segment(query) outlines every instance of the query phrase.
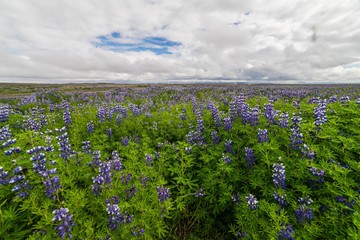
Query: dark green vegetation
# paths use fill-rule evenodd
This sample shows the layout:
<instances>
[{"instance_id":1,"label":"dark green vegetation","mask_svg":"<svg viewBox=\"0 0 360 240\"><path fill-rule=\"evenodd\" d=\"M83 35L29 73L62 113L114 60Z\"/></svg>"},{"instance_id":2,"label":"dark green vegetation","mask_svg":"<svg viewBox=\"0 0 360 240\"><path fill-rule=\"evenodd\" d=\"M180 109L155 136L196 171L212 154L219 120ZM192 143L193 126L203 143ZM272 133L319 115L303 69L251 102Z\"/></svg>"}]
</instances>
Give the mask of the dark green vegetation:
<instances>
[{"instance_id":1,"label":"dark green vegetation","mask_svg":"<svg viewBox=\"0 0 360 240\"><path fill-rule=\"evenodd\" d=\"M360 149L360 89L358 85L348 86L190 86L140 86L125 89L117 87L109 91L93 92L76 88L75 92L44 89L30 96L2 99L0 105L0 139L2 146L0 158L0 239L55 239L61 232L67 240L70 233L73 239L294 239L360 239L359 191ZM53 210L68 208L68 219L58 221Z\"/></svg>"}]
</instances>

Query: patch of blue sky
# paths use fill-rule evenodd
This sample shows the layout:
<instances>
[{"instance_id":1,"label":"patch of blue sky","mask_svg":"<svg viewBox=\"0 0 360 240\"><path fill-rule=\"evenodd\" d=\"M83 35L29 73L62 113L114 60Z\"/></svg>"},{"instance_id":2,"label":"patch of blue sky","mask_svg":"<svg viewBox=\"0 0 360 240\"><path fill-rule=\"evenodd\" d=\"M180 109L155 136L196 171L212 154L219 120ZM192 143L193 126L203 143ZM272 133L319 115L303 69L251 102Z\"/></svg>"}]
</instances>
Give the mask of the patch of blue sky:
<instances>
[{"instance_id":1,"label":"patch of blue sky","mask_svg":"<svg viewBox=\"0 0 360 240\"><path fill-rule=\"evenodd\" d=\"M112 32L111 35L113 38L120 38L121 36L119 32Z\"/></svg>"},{"instance_id":2,"label":"patch of blue sky","mask_svg":"<svg viewBox=\"0 0 360 240\"><path fill-rule=\"evenodd\" d=\"M343 65L344 68L360 68L360 61L356 62L355 62L348 64Z\"/></svg>"},{"instance_id":3,"label":"patch of blue sky","mask_svg":"<svg viewBox=\"0 0 360 240\"><path fill-rule=\"evenodd\" d=\"M97 37L97 41L93 43L97 48L101 48L109 50L116 52L139 52L148 51L152 52L157 55L173 54L172 48L180 45L182 43L169 40L163 37L146 37L137 39L131 38L123 38L119 32L113 32L107 35L101 35Z\"/></svg>"}]
</instances>

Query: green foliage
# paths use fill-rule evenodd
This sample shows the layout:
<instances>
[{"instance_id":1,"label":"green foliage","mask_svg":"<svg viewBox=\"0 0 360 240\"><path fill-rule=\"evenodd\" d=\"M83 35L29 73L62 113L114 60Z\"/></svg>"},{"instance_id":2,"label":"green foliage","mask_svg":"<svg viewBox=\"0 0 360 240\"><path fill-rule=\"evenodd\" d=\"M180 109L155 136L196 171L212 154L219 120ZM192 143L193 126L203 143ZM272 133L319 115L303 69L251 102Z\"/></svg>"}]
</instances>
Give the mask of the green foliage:
<instances>
[{"instance_id":1,"label":"green foliage","mask_svg":"<svg viewBox=\"0 0 360 240\"><path fill-rule=\"evenodd\" d=\"M22 166L22 172L33 188L26 198L20 198L13 189L14 183L0 185L0 239L56 239L56 234L53 210L61 208L68 208L76 225L70 228L74 239L104 239L108 236L115 239L236 239L246 232L244 239L276 239L285 226L291 225L294 230L294 239L359 239L360 223L359 205L360 135L360 107L352 100L349 104L328 103L326 110L327 121L318 129L314 123L314 109L317 105L309 102L317 90L301 97L282 96L274 103L274 107L279 113L275 120L278 124L280 113L288 113L291 119L292 113L301 113L302 120L299 126L304 141L315 154L314 159L307 158L302 151L290 147L291 130L275 124L269 124L264 115L264 106L269 100L266 89L256 88L247 91L249 96L264 94L260 97L247 97L247 103L250 108L259 107L259 125L244 124L242 117L238 116L232 120L232 129L227 131L223 124L217 127L210 110L206 108L209 100L214 101L221 119L232 115L229 102L240 93L238 88L229 94L228 89L203 88L195 90L165 90L148 88L123 94L119 92L104 92L97 94L65 94L58 92L44 92L37 95L38 102L26 103L15 100L7 101L14 110L7 121L0 122L0 129L8 125L16 142L12 147L20 147L22 152L7 156L4 151L0 151L0 166L12 176L15 166ZM54 201L45 196L44 178L35 171L27 151L35 147L54 145L54 151L45 153L49 169L49 161L56 161L56 174L60 179L61 188L56 191ZM122 171L112 170L112 184L104 184L101 194L95 195L92 190L94 178L99 174L99 167L93 164L94 151L100 151L102 163L111 161L113 151L117 151L121 159ZM72 123L66 128L72 152L69 160L62 160L57 138L61 134L55 130L64 127L64 110L61 106L63 99L69 102ZM120 201L118 205L122 214L127 213L134 216L132 222L120 225L117 230L110 230L106 200L118 195ZM298 199L308 197L313 200L310 206L314 219L300 223L294 214L300 205ZM273 164L278 162L280 158L285 167L286 187L280 190L272 183ZM202 134L205 144L191 144L187 135L199 125L195 109L200 109L205 128ZM46 115L47 123L34 130L25 124L30 118L40 124L40 114ZM249 168L244 147L252 148L255 156L255 165ZM170 198L159 202L158 186L169 188ZM268 130L269 142L258 143L258 128ZM251 209L245 199L251 193L259 201L256 209ZM273 196L275 191L286 197L287 206L280 206ZM325 171L323 182L309 172L311 167ZM104 106L107 111L114 110L113 114L106 113L104 121L99 120L98 106ZM212 144L212 131L218 132L220 144ZM83 152L83 141L90 141L91 153ZM143 112L138 115L130 110L130 104L135 104ZM231 139L233 153L227 152L224 142ZM133 230L145 229L145 234L133 237ZM88 122L94 122L94 133L87 131ZM120 106L127 108L127 116L119 110ZM299 107L293 107L293 100L299 100ZM150 154L153 160L148 163L146 159ZM129 197L129 192L136 189L134 195ZM335 90L330 89L328 94L327 99ZM129 140L127 145L123 141L126 136ZM229 157L230 163L225 162L224 157ZM49 101L54 106L54 110L50 109ZM186 119L180 118L181 113L185 115ZM107 129L111 129L112 133L108 134Z\"/></svg>"}]
</instances>

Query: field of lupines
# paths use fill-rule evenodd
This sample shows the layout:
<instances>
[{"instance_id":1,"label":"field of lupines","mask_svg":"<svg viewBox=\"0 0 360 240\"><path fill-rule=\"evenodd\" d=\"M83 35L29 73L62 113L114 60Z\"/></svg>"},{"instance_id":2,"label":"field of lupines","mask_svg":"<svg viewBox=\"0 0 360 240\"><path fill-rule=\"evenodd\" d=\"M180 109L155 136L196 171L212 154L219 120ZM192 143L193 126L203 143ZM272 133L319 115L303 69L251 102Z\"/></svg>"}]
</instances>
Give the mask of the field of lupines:
<instances>
[{"instance_id":1,"label":"field of lupines","mask_svg":"<svg viewBox=\"0 0 360 240\"><path fill-rule=\"evenodd\" d=\"M124 89L94 93L63 93L56 91L42 91L27 97L0 99L0 239L237 239L360 239L360 86L293 86L194 86L190 85Z\"/></svg>"}]
</instances>

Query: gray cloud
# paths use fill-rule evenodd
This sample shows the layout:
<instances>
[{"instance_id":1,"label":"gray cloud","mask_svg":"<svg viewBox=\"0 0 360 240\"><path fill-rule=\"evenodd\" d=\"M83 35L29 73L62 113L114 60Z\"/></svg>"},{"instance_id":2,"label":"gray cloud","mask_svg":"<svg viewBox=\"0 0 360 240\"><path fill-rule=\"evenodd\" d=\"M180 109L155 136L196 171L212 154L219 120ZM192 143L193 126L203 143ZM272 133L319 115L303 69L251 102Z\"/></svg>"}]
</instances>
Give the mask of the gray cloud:
<instances>
[{"instance_id":1,"label":"gray cloud","mask_svg":"<svg viewBox=\"0 0 360 240\"><path fill-rule=\"evenodd\" d=\"M203 0L185 1L175 0L171 1L159 0L107 1L94 0L64 1L19 0L15 1L1 1L0 6L0 80L39 79L45 81L60 79L88 81L95 80L124 80L141 81L205 79L241 79L250 81L263 80L273 81L280 80L295 80L299 82L360 82L360 18L360 4L357 0L315 1L300 0L292 1L280 0L274 1L258 0L242 2L237 0L207 1ZM141 39L147 37L162 37L182 44L171 48L171 55L157 55L150 51L126 52L113 52L105 48L98 48L93 44L98 36L110 34L112 32L118 32L127 39Z\"/></svg>"}]
</instances>

